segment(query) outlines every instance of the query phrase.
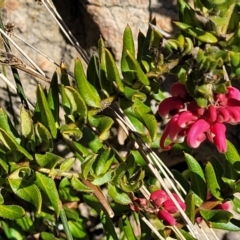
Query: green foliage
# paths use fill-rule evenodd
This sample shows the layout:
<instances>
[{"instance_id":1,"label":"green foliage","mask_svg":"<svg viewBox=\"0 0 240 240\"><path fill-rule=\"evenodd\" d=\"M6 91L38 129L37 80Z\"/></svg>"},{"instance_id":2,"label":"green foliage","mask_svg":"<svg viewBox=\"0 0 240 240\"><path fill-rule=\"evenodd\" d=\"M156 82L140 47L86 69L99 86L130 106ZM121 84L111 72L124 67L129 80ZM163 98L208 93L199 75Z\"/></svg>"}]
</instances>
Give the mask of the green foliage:
<instances>
[{"instance_id":1,"label":"green foliage","mask_svg":"<svg viewBox=\"0 0 240 240\"><path fill-rule=\"evenodd\" d=\"M74 75L76 86L69 80L66 67L63 62L60 67L60 76L55 72L46 91L39 83L36 93L37 101L32 111L22 105L19 115L19 126L12 124L7 112L1 107L0 112L0 169L1 177L0 210L1 224L4 237L10 239L21 239L26 233L34 235L42 228L41 239L90 239L85 228L86 221L76 207L81 203L87 204L91 209L91 214L101 222L107 239L152 239L152 233L143 219L147 217L156 225L157 233L161 232L166 238L169 233L173 236L179 237L156 218L157 213L149 199L139 215L130 211L129 205L135 207L134 200L143 194L143 185L147 186L157 181L155 177L160 171L152 172L151 165L155 154L148 146L156 145L154 141L159 140L158 124L151 107L151 102L159 103L165 96L160 88L161 78L169 74L175 75L182 83L186 84L188 91L201 107L206 107L213 101L214 93L224 93L230 83L228 77L232 80L240 78L239 19L239 4L235 1L212 1L208 0L194 1L192 6L183 0L178 0L179 14L179 21L174 23L178 29L175 35L169 36L157 28L155 18L151 23L146 35L139 31L137 52L130 26L126 27L123 34L123 46L120 68L100 37L98 44L98 54L92 56L85 72L81 58L75 60ZM212 227L235 231L239 231L239 222L227 211L214 208L220 204L231 199L236 212L240 212L240 200L232 194L240 191L239 176L240 171L239 154L234 145L228 142L228 149L222 159L213 157L209 158L204 164L200 164L190 153L189 148L179 144L178 151L185 150L185 159L188 169L182 173L173 170L173 175L182 188L186 206L186 214L192 222L199 216ZM124 147L116 140L122 129L126 138L125 154L120 150ZM140 226L138 230L140 235L136 237L132 223L132 215ZM120 237L115 229L116 225L111 218L117 214L119 228L121 232ZM183 228L179 230L186 239L196 239ZM59 151L59 147L64 147L70 157ZM176 218L180 225L184 223L177 214ZM63 222L64 230L60 227Z\"/></svg>"}]
</instances>

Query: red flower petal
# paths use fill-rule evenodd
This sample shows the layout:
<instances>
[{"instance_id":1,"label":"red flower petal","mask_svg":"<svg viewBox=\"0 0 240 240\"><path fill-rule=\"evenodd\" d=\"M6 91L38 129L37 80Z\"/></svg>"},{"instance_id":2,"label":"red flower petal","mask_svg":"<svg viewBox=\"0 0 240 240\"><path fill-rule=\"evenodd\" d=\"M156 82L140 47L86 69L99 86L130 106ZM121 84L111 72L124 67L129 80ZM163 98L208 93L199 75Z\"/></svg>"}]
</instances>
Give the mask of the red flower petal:
<instances>
[{"instance_id":1,"label":"red flower petal","mask_svg":"<svg viewBox=\"0 0 240 240\"><path fill-rule=\"evenodd\" d=\"M193 113L189 111L184 111L180 113L179 112L178 124L181 128L185 128L187 127L198 119L195 115L191 114Z\"/></svg>"},{"instance_id":2,"label":"red flower petal","mask_svg":"<svg viewBox=\"0 0 240 240\"><path fill-rule=\"evenodd\" d=\"M204 133L208 131L210 127L209 123L202 119L200 119L194 123L190 128L187 137L187 142L189 146L193 148L197 148L201 143L202 142L206 139L206 134Z\"/></svg>"},{"instance_id":3,"label":"red flower petal","mask_svg":"<svg viewBox=\"0 0 240 240\"><path fill-rule=\"evenodd\" d=\"M227 91L228 98L232 98L240 100L240 92L237 88L230 86L231 87L227 87L228 93Z\"/></svg>"},{"instance_id":4,"label":"red flower petal","mask_svg":"<svg viewBox=\"0 0 240 240\"><path fill-rule=\"evenodd\" d=\"M177 83L172 84L170 91L171 95L174 96L178 96L184 99L185 99L188 94L188 92L185 85L179 82L175 82Z\"/></svg>"},{"instance_id":5,"label":"red flower petal","mask_svg":"<svg viewBox=\"0 0 240 240\"><path fill-rule=\"evenodd\" d=\"M176 224L176 220L175 219L170 213L165 210L160 210L158 213L158 219L163 220L164 224L168 225L173 226Z\"/></svg>"},{"instance_id":6,"label":"red flower petal","mask_svg":"<svg viewBox=\"0 0 240 240\"><path fill-rule=\"evenodd\" d=\"M162 205L162 203L166 201L168 198L169 200L169 197L165 191L163 190L157 190L153 192L152 192L150 196L150 200L152 200L157 207L163 206Z\"/></svg>"},{"instance_id":7,"label":"red flower petal","mask_svg":"<svg viewBox=\"0 0 240 240\"><path fill-rule=\"evenodd\" d=\"M171 116L179 112L179 110L184 108L184 103L183 99L178 96L173 96L175 97L170 97L163 100L159 105L158 111L161 117L166 118L168 118L170 114Z\"/></svg>"},{"instance_id":8,"label":"red flower petal","mask_svg":"<svg viewBox=\"0 0 240 240\"><path fill-rule=\"evenodd\" d=\"M226 152L227 148L226 137L225 133L226 129L225 125L221 123L215 123L211 126L210 131L210 132L212 136L213 141L215 144L219 152L223 153Z\"/></svg>"}]
</instances>

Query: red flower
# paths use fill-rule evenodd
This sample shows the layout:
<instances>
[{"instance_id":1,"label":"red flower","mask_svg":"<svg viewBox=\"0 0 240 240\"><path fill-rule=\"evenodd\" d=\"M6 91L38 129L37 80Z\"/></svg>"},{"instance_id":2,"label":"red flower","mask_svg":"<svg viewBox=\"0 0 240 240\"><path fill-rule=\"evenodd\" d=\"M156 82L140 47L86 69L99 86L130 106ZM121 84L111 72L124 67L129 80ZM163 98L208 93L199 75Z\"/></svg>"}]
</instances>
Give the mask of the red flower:
<instances>
[{"instance_id":1,"label":"red flower","mask_svg":"<svg viewBox=\"0 0 240 240\"><path fill-rule=\"evenodd\" d=\"M211 131L211 136L219 152L223 153L226 152L227 148L226 138L225 134L226 128L224 124L219 123L215 123L211 126L210 133Z\"/></svg>"},{"instance_id":2,"label":"red flower","mask_svg":"<svg viewBox=\"0 0 240 240\"><path fill-rule=\"evenodd\" d=\"M160 207L164 201L165 202L168 198L169 200L169 197L165 191L163 190L157 190L153 192L152 192L150 197L150 201L151 199L157 207Z\"/></svg>"},{"instance_id":3,"label":"red flower","mask_svg":"<svg viewBox=\"0 0 240 240\"><path fill-rule=\"evenodd\" d=\"M167 225L174 226L176 224L176 220L175 219L168 211L164 210L159 210L158 215L158 219L163 220L163 222Z\"/></svg>"},{"instance_id":4,"label":"red flower","mask_svg":"<svg viewBox=\"0 0 240 240\"><path fill-rule=\"evenodd\" d=\"M190 147L196 148L208 137L209 140L215 144L219 152L226 152L227 148L226 143L226 137L225 133L226 129L224 123L236 124L240 123L240 91L233 87L227 87L227 93L223 94L216 94L214 97L214 103L205 108L200 108L197 104L195 100L190 97L185 86L179 82L172 85L170 92L171 92L173 96L162 101L159 106L159 114L163 117L171 117L162 135L160 142L160 147L165 150L169 150L175 143L182 143L185 139ZM167 138L172 142L166 146L164 145Z\"/></svg>"},{"instance_id":5,"label":"red flower","mask_svg":"<svg viewBox=\"0 0 240 240\"><path fill-rule=\"evenodd\" d=\"M205 133L209 130L210 126L210 124L204 120L203 119L199 119L201 120L197 120L194 124L193 123L188 133L187 137L187 141L188 145L194 148L197 148L201 143L202 142L206 139L206 135Z\"/></svg>"},{"instance_id":6,"label":"red flower","mask_svg":"<svg viewBox=\"0 0 240 240\"><path fill-rule=\"evenodd\" d=\"M177 113L176 112L180 111L179 110L184 108L184 102L182 98L178 96L173 96L175 97L170 97L165 99L161 102L159 106L158 111L161 117L166 118L170 117L168 116L171 115L171 116Z\"/></svg>"}]
</instances>

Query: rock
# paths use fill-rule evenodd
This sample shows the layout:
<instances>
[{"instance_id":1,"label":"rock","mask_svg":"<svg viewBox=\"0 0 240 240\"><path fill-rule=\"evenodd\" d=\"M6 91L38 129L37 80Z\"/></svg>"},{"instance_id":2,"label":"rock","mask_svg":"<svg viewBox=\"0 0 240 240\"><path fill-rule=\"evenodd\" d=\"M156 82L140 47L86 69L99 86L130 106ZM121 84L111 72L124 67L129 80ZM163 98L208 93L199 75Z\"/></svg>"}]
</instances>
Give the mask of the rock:
<instances>
[{"instance_id":1,"label":"rock","mask_svg":"<svg viewBox=\"0 0 240 240\"><path fill-rule=\"evenodd\" d=\"M125 1L119 0L87 0L89 1L75 0L71 1L55 0L54 2L58 10L71 30L77 38L82 46L89 51L94 50L97 45L97 41L101 35L106 42L106 45L112 52L115 56L116 61L120 60L122 45L122 38L123 32L128 23L133 32L134 39L137 40L137 36L140 29L145 35L150 19L154 16L156 16L158 26L167 31L172 31L172 27L171 20L177 18L176 1L159 1L155 0L151 1L147 0L135 0L133 1L129 0Z\"/></svg>"}]
</instances>

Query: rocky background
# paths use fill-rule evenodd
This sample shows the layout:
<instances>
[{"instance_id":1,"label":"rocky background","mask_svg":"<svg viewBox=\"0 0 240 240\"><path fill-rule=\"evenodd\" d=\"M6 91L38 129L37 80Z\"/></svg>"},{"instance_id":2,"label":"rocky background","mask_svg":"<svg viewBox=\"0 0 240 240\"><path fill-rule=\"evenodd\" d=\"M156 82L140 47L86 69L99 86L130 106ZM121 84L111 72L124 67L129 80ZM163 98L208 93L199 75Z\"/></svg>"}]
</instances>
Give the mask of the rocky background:
<instances>
[{"instance_id":1,"label":"rocky background","mask_svg":"<svg viewBox=\"0 0 240 240\"><path fill-rule=\"evenodd\" d=\"M172 20L177 20L177 11L176 0L87 0L53 0L55 6L69 28L81 45L90 55L95 51L99 37L102 36L106 43L106 45L114 55L116 60L119 61L121 57L122 41L122 34L127 24L131 27L135 40L140 29L145 34L147 30L149 21L156 16L157 25L164 30L169 32L173 31ZM63 58L71 73L73 71L74 59L79 56L76 50L70 45L49 13L43 5L38 5L36 0L6 0L6 4L2 12L4 23L11 22L15 24L12 37L21 47L38 65L50 78L56 66L42 56L37 53L16 37L18 36L39 49L59 64ZM21 79L28 98L34 102L36 85L39 80L37 80L20 72ZM8 94L4 83L0 80L0 104L9 107L13 105L18 114L19 98L12 93L12 104L8 100ZM182 156L176 155L171 151L171 156L166 153L161 157L167 160L171 159L172 162L181 162ZM201 157L204 158L211 153L212 148L202 146ZM23 58L17 51L13 47L13 52L17 55ZM225 232L221 231L217 233L222 236ZM235 240L232 234L230 238L223 238ZM11 78L11 73L7 73L10 80Z\"/></svg>"}]
</instances>

